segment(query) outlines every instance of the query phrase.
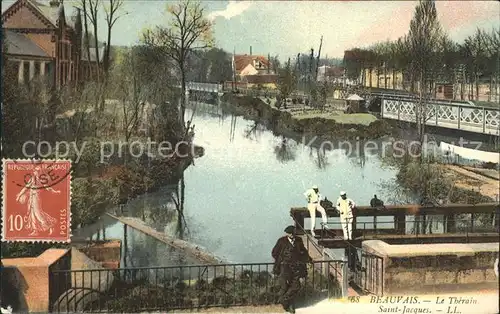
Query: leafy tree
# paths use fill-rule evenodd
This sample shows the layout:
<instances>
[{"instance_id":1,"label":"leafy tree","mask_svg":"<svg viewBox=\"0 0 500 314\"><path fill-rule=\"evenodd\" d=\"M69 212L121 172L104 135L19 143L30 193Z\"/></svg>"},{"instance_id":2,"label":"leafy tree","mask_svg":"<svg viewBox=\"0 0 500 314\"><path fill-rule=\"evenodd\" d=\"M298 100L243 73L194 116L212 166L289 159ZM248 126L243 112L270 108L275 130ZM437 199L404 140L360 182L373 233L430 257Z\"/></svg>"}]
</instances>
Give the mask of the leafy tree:
<instances>
[{"instance_id":1,"label":"leafy tree","mask_svg":"<svg viewBox=\"0 0 500 314\"><path fill-rule=\"evenodd\" d=\"M414 87L413 83L417 80L419 89L420 99L418 103L415 107L416 122L419 139L422 143L425 130L425 124L429 117L429 110L427 105L423 98L433 93L433 77L439 64L439 57L438 44L442 41L443 33L437 16L437 12L434 1L430 0L422 0L417 6L413 17L410 23L410 27L408 35L409 55L410 59L409 66L412 88Z\"/></svg>"}]
</instances>

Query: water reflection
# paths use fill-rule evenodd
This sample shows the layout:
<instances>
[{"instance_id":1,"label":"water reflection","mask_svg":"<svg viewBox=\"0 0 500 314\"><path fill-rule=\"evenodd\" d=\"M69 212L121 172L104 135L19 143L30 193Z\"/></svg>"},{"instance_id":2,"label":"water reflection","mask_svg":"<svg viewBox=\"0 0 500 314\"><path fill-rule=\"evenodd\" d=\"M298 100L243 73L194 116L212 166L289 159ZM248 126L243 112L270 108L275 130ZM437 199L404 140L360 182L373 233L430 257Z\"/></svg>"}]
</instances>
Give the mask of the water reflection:
<instances>
[{"instance_id":1,"label":"water reflection","mask_svg":"<svg viewBox=\"0 0 500 314\"><path fill-rule=\"evenodd\" d=\"M326 147L319 149L310 147L301 142L301 135L296 141L288 137L277 136L257 123L240 118L237 124L221 124L218 118L209 117L199 111L194 118L197 125L195 143L205 148L205 155L196 161L196 167L190 167L185 172L186 184L186 200L184 212L189 228L194 234L190 238L216 254L234 262L256 262L271 261L270 252L277 238L282 235L284 227L292 222L289 213L290 207L305 206L303 194L305 186L318 185L329 199L336 200L341 190L346 190L358 204L368 204L374 193L384 198L386 194L378 185L379 181L395 178L396 168L384 167L375 150L360 153L339 148L338 144L330 149Z\"/></svg>"},{"instance_id":2,"label":"water reflection","mask_svg":"<svg viewBox=\"0 0 500 314\"><path fill-rule=\"evenodd\" d=\"M123 224L106 215L101 217L99 221L92 225L87 226L83 229L75 230L73 236L73 242L77 242L82 239L101 240L107 240L116 239L120 240L122 244L121 261L121 267L128 267L163 266L170 266L186 264L196 264L200 263L193 258L189 258L184 252L177 250L156 239L130 227L127 227Z\"/></svg>"},{"instance_id":3,"label":"water reflection","mask_svg":"<svg viewBox=\"0 0 500 314\"><path fill-rule=\"evenodd\" d=\"M234 140L234 132L236 128L237 118L236 116L232 115L231 116L231 120L230 137L230 142L233 142Z\"/></svg>"},{"instance_id":4,"label":"water reflection","mask_svg":"<svg viewBox=\"0 0 500 314\"><path fill-rule=\"evenodd\" d=\"M328 158L326 154L326 148L320 149L322 148L315 148L311 147L309 156L314 160L315 164L318 169L326 169L327 166L329 166Z\"/></svg>"},{"instance_id":5,"label":"water reflection","mask_svg":"<svg viewBox=\"0 0 500 314\"><path fill-rule=\"evenodd\" d=\"M292 223L289 213L290 207L305 206L303 195L304 189L314 184L319 185L323 194L331 200L336 200L342 189L358 204L367 205L375 193L388 204L415 203L415 196L409 195L395 183L397 169L383 162L385 153L380 140L370 147L366 146L364 141L353 141L342 145L338 142L328 146L313 145L309 146L287 137L277 136L257 123L230 115L219 106L198 103L195 110L186 110L187 117L192 117L197 126L194 141L205 149L205 155L185 171L179 183L139 197L125 206L123 215L140 218L156 230L191 241L232 262L262 262L271 261L270 252L277 238L282 236L284 227ZM168 246L128 227L125 261L137 265L162 265L199 264ZM124 238L125 232L122 224L112 222L105 227L100 236ZM442 217L431 217L419 229L435 233L443 231ZM376 222L379 229L395 227L393 217L378 217ZM359 217L356 228L373 228L373 218ZM407 232L417 232L411 229L415 225L407 221ZM339 222L337 218L331 218L331 223ZM230 117L231 124L224 123ZM391 182L384 186L379 182ZM99 234L94 230L93 237Z\"/></svg>"},{"instance_id":6,"label":"water reflection","mask_svg":"<svg viewBox=\"0 0 500 314\"><path fill-rule=\"evenodd\" d=\"M288 140L283 136L280 143L274 147L274 152L278 161L282 163L285 163L289 161L293 161L295 159L297 146L293 140Z\"/></svg>"},{"instance_id":7,"label":"water reflection","mask_svg":"<svg viewBox=\"0 0 500 314\"><path fill-rule=\"evenodd\" d=\"M253 122L249 123L244 131L244 137L253 141L259 141L263 132L266 130L265 127L257 122ZM234 137L233 135L233 139L234 141Z\"/></svg>"}]
</instances>

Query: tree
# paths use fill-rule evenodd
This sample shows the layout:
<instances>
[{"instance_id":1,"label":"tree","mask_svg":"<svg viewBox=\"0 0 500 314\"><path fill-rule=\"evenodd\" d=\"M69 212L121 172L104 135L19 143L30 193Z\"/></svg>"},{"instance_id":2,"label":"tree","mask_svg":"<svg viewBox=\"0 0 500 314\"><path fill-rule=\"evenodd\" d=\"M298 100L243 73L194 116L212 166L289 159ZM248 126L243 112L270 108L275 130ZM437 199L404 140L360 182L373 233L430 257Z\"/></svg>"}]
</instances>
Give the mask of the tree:
<instances>
[{"instance_id":1,"label":"tree","mask_svg":"<svg viewBox=\"0 0 500 314\"><path fill-rule=\"evenodd\" d=\"M90 69L91 62L90 57L90 42L88 24L88 13L87 1L89 0L80 0L80 7L83 12L84 22L84 34L83 47L86 51L87 53L87 61L89 69ZM93 75L93 74L91 70L90 70L90 75L92 79Z\"/></svg>"},{"instance_id":2,"label":"tree","mask_svg":"<svg viewBox=\"0 0 500 314\"><path fill-rule=\"evenodd\" d=\"M167 10L171 16L172 20L169 27L158 26L154 29L149 29L144 32L142 40L146 45L157 49L170 58L174 60L180 73L181 89L181 97L179 119L187 135L187 129L185 125L184 119L186 104L186 68L189 55L193 50L204 49L212 46L213 41L212 34L212 24L206 17L205 10L199 2L195 2L188 0L184 0L174 5L168 5Z\"/></svg>"},{"instance_id":3,"label":"tree","mask_svg":"<svg viewBox=\"0 0 500 314\"><path fill-rule=\"evenodd\" d=\"M86 15L90 21L93 27L94 41L96 56L96 60L97 70L96 68L97 81L100 82L100 69L101 67L100 62L99 51L98 30L98 20L99 6L100 0L81 0L85 2L88 1L88 8L84 9L84 14L86 10ZM88 58L91 59L90 52L90 48Z\"/></svg>"},{"instance_id":4,"label":"tree","mask_svg":"<svg viewBox=\"0 0 500 314\"><path fill-rule=\"evenodd\" d=\"M288 60L285 67L285 68L280 70L280 72L278 82L278 88L280 92L281 100L282 98L285 102L287 100L286 99L296 88L297 81L294 72L291 67L290 60L289 58Z\"/></svg>"},{"instance_id":5,"label":"tree","mask_svg":"<svg viewBox=\"0 0 500 314\"><path fill-rule=\"evenodd\" d=\"M213 48L205 53L205 58L209 60L210 64L210 71L208 71L208 82L218 82L231 80L232 76L232 72L231 57L228 53L221 49L217 48Z\"/></svg>"},{"instance_id":6,"label":"tree","mask_svg":"<svg viewBox=\"0 0 500 314\"><path fill-rule=\"evenodd\" d=\"M281 64L279 60L279 56L277 55L275 56L271 56L269 60L270 64L270 68L271 67L274 74L278 74L280 67L281 69Z\"/></svg>"},{"instance_id":7,"label":"tree","mask_svg":"<svg viewBox=\"0 0 500 314\"><path fill-rule=\"evenodd\" d=\"M434 83L432 78L439 63L438 55L439 55L438 47L443 35L440 24L438 20L435 2L431 0L421 0L415 9L414 15L410 23L410 27L408 36L409 54L410 59L409 66L411 81L413 90L413 83L418 80L419 100L415 107L415 112L418 136L422 144L425 131L425 125L428 118L428 106L423 98L433 93Z\"/></svg>"},{"instance_id":8,"label":"tree","mask_svg":"<svg viewBox=\"0 0 500 314\"><path fill-rule=\"evenodd\" d=\"M498 88L500 69L500 64L498 61L500 58L500 28L492 30L489 34L485 34L486 45L487 55L487 69L491 70L489 71L490 79L490 88L489 101L499 102L499 92ZM492 99L492 95L495 95L495 99Z\"/></svg>"},{"instance_id":9,"label":"tree","mask_svg":"<svg viewBox=\"0 0 500 314\"><path fill-rule=\"evenodd\" d=\"M123 0L109 0L109 6L104 6L105 17L107 25L107 48L105 51L104 62L103 67L104 65L104 71L107 77L110 63L110 53L112 29L115 23L121 15L119 15L119 11L123 6L124 3Z\"/></svg>"}]
</instances>

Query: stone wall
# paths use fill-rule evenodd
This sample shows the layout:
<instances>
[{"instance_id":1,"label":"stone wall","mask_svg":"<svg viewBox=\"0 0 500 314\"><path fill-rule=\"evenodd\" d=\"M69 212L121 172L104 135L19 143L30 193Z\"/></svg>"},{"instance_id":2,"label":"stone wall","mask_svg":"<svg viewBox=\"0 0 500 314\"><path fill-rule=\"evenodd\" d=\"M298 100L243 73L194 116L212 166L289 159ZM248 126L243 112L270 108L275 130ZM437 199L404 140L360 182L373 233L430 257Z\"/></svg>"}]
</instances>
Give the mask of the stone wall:
<instances>
[{"instance_id":1,"label":"stone wall","mask_svg":"<svg viewBox=\"0 0 500 314\"><path fill-rule=\"evenodd\" d=\"M58 296L54 295L59 292L71 283L65 282L63 277L57 282L52 282L51 271L61 269L69 264L71 257L69 250L63 249L49 249L37 257L29 258L14 258L2 259L2 282L2 290L7 289L11 290L12 304L7 304L12 306L15 311L20 312L49 312L52 299ZM51 290L51 295L48 294Z\"/></svg>"},{"instance_id":2,"label":"stone wall","mask_svg":"<svg viewBox=\"0 0 500 314\"><path fill-rule=\"evenodd\" d=\"M100 263L102 267L114 269L119 268L120 264L121 256L121 240L108 240L104 241L93 242L83 247L79 247L79 250L93 260Z\"/></svg>"},{"instance_id":3,"label":"stone wall","mask_svg":"<svg viewBox=\"0 0 500 314\"><path fill-rule=\"evenodd\" d=\"M401 245L390 245L379 240L363 241L363 250L369 257L365 257L365 261L371 256L372 263L363 263L367 275L365 279L366 286L384 295L422 293L446 293L459 292L478 289L498 289L498 280L494 272L493 266L499 250L498 243L449 244ZM373 263L377 259L381 263Z\"/></svg>"}]
</instances>

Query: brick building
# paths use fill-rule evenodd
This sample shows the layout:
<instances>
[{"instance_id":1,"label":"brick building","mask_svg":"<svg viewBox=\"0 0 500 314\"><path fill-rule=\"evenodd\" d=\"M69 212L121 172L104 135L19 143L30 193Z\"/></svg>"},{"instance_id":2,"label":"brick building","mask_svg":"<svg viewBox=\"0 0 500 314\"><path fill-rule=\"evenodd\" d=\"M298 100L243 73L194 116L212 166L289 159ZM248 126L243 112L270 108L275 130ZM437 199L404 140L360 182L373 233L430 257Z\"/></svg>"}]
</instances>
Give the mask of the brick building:
<instances>
[{"instance_id":1,"label":"brick building","mask_svg":"<svg viewBox=\"0 0 500 314\"><path fill-rule=\"evenodd\" d=\"M17 69L19 83L26 83L33 79L41 77L46 79L57 88L69 84L73 85L89 79L91 75L90 69L96 70L96 54L98 49L100 61L103 57L105 48L90 48L90 63L87 51L83 47L82 21L79 9L74 16L67 16L62 1L53 0L42 3L32 0L18 0L2 13L3 34L7 47L8 66Z\"/></svg>"}]
</instances>

